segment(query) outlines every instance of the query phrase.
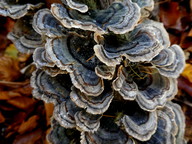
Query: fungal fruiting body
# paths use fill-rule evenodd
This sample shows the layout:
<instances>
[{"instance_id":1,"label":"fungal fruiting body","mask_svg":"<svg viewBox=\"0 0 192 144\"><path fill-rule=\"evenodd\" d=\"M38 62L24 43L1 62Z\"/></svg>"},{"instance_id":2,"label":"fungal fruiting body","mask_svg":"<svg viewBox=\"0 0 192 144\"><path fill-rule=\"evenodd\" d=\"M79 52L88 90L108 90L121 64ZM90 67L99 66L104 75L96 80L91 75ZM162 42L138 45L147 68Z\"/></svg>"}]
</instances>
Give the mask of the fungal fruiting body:
<instances>
[{"instance_id":1,"label":"fungal fruiting body","mask_svg":"<svg viewBox=\"0 0 192 144\"><path fill-rule=\"evenodd\" d=\"M38 99L55 104L52 121L52 129L50 133L47 137L50 143L57 144L75 143L90 144L94 143L99 144L128 144L141 143L152 144L156 143L161 144L180 144L185 143L184 136L184 131L185 127L183 114L180 107L171 101L177 93L177 78L184 68L185 62L185 57L181 48L177 45L170 45L169 37L162 23L152 20L148 18L154 6L153 0L124 0L120 1L110 0L101 1L87 0L61 0L62 4L52 4L50 9L44 8L32 13L19 13L14 17L11 12L0 12L1 14L19 19L14 30L9 34L9 38L13 41L20 51L26 53L32 53L34 62L36 69L33 73L31 79L31 85L33 88L33 96ZM10 7L15 7L3 1L0 6L9 5L7 11L11 11ZM29 29L23 37L24 29ZM26 19L31 21L26 25ZM20 26L25 23L25 27Z\"/></svg>"}]
</instances>

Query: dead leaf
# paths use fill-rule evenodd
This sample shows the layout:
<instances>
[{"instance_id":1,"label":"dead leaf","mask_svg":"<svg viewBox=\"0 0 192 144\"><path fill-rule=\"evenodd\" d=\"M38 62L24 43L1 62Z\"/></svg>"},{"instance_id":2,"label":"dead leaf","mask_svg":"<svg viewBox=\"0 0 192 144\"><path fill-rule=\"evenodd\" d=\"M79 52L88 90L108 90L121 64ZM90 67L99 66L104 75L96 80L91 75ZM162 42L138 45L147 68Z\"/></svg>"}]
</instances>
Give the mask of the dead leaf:
<instances>
[{"instance_id":1,"label":"dead leaf","mask_svg":"<svg viewBox=\"0 0 192 144\"><path fill-rule=\"evenodd\" d=\"M183 18L188 16L188 15L185 9L179 7L179 3L177 2L171 2L163 4L160 7L160 11L159 15L162 22L164 23L165 27L175 29L179 31L183 31L188 27L185 25L183 25L182 20Z\"/></svg>"},{"instance_id":2,"label":"dead leaf","mask_svg":"<svg viewBox=\"0 0 192 144\"><path fill-rule=\"evenodd\" d=\"M181 105L183 110L185 114L186 124L185 136L186 140L190 140L191 141L187 143L190 144L192 141L192 114L191 107L187 105L183 104Z\"/></svg>"},{"instance_id":3,"label":"dead leaf","mask_svg":"<svg viewBox=\"0 0 192 144\"><path fill-rule=\"evenodd\" d=\"M30 108L31 107L33 107L36 101L35 100L28 97L18 97L14 98L6 102L20 109L26 110Z\"/></svg>"},{"instance_id":4,"label":"dead leaf","mask_svg":"<svg viewBox=\"0 0 192 144\"><path fill-rule=\"evenodd\" d=\"M192 27L188 34L189 37L192 37ZM192 0L191 0L191 1L192 1Z\"/></svg>"},{"instance_id":5,"label":"dead leaf","mask_svg":"<svg viewBox=\"0 0 192 144\"><path fill-rule=\"evenodd\" d=\"M0 91L0 100L9 100L16 97L20 97L22 95L18 93L19 92L7 91Z\"/></svg>"},{"instance_id":6,"label":"dead leaf","mask_svg":"<svg viewBox=\"0 0 192 144\"><path fill-rule=\"evenodd\" d=\"M18 61L21 62L25 62L30 58L31 54L19 53L18 54Z\"/></svg>"},{"instance_id":7,"label":"dead leaf","mask_svg":"<svg viewBox=\"0 0 192 144\"><path fill-rule=\"evenodd\" d=\"M0 113L0 123L3 123L5 121L5 117L3 116L1 112Z\"/></svg>"},{"instance_id":8,"label":"dead leaf","mask_svg":"<svg viewBox=\"0 0 192 144\"><path fill-rule=\"evenodd\" d=\"M14 82L4 81L0 81L0 86L3 87L16 88L23 87L27 85L31 85L30 84L29 80L26 80L22 82Z\"/></svg>"},{"instance_id":9,"label":"dead leaf","mask_svg":"<svg viewBox=\"0 0 192 144\"><path fill-rule=\"evenodd\" d=\"M32 131L32 132L21 135L17 135L16 139L14 140L13 144L36 144L38 140L43 139L42 134L43 136L43 133L41 129L36 129L38 130Z\"/></svg>"},{"instance_id":10,"label":"dead leaf","mask_svg":"<svg viewBox=\"0 0 192 144\"><path fill-rule=\"evenodd\" d=\"M29 81L21 82L10 82L0 81L0 86L4 86L4 89L6 89L6 91L2 89L0 92L0 100L9 100L13 98L18 97L24 96L26 97L31 96L32 89L29 83Z\"/></svg>"},{"instance_id":11,"label":"dead leaf","mask_svg":"<svg viewBox=\"0 0 192 144\"><path fill-rule=\"evenodd\" d=\"M191 45L192 47L192 37L190 37L188 36L188 32L184 32L181 34L181 38L180 43L179 45L184 49L186 49L190 47Z\"/></svg>"},{"instance_id":12,"label":"dead leaf","mask_svg":"<svg viewBox=\"0 0 192 144\"><path fill-rule=\"evenodd\" d=\"M181 75L185 78L189 80L189 82L191 82L192 84L192 65L190 64L186 64L185 68Z\"/></svg>"},{"instance_id":13,"label":"dead leaf","mask_svg":"<svg viewBox=\"0 0 192 144\"><path fill-rule=\"evenodd\" d=\"M2 56L4 57L0 57L0 80L9 81L13 81L17 79L20 75L20 70L18 61L6 56Z\"/></svg>"},{"instance_id":14,"label":"dead leaf","mask_svg":"<svg viewBox=\"0 0 192 144\"><path fill-rule=\"evenodd\" d=\"M11 31L13 27L15 22L12 19L0 16L0 50L4 50L10 42L7 38L6 35L7 37L8 32L9 32Z\"/></svg>"},{"instance_id":15,"label":"dead leaf","mask_svg":"<svg viewBox=\"0 0 192 144\"><path fill-rule=\"evenodd\" d=\"M15 110L15 107L12 106L7 104L8 103L4 103L2 104L1 102L0 106L0 110L8 111L12 111Z\"/></svg>"},{"instance_id":16,"label":"dead leaf","mask_svg":"<svg viewBox=\"0 0 192 144\"><path fill-rule=\"evenodd\" d=\"M181 39L177 36L170 33L169 32L169 36L171 44L179 44L180 40Z\"/></svg>"},{"instance_id":17,"label":"dead leaf","mask_svg":"<svg viewBox=\"0 0 192 144\"><path fill-rule=\"evenodd\" d=\"M14 59L17 59L18 51L15 46L14 44L10 44L6 49L4 52L4 55L10 57Z\"/></svg>"},{"instance_id":18,"label":"dead leaf","mask_svg":"<svg viewBox=\"0 0 192 144\"><path fill-rule=\"evenodd\" d=\"M192 12L192 0L190 0L190 8Z\"/></svg>"},{"instance_id":19,"label":"dead leaf","mask_svg":"<svg viewBox=\"0 0 192 144\"><path fill-rule=\"evenodd\" d=\"M51 125L50 124L51 118L53 113L54 105L51 103L43 103L45 104L45 108L46 116L47 126Z\"/></svg>"},{"instance_id":20,"label":"dead leaf","mask_svg":"<svg viewBox=\"0 0 192 144\"><path fill-rule=\"evenodd\" d=\"M192 96L192 83L191 83L186 79L183 77L179 77L178 80L178 87L183 90L191 96Z\"/></svg>"},{"instance_id":21,"label":"dead leaf","mask_svg":"<svg viewBox=\"0 0 192 144\"><path fill-rule=\"evenodd\" d=\"M25 121L26 117L28 116L26 112L16 112L15 115L14 115L11 117L11 121L6 129L6 138L8 138L14 134L17 133L20 126L23 121ZM8 119L10 119L9 117Z\"/></svg>"},{"instance_id":22,"label":"dead leaf","mask_svg":"<svg viewBox=\"0 0 192 144\"><path fill-rule=\"evenodd\" d=\"M21 124L18 130L19 133L21 134L31 131L36 128L38 124L39 116L38 115L34 115L31 117L26 121Z\"/></svg>"},{"instance_id":23,"label":"dead leaf","mask_svg":"<svg viewBox=\"0 0 192 144\"><path fill-rule=\"evenodd\" d=\"M46 0L46 5L49 9L50 8L52 3L58 3L62 4L61 1L62 0Z\"/></svg>"}]
</instances>

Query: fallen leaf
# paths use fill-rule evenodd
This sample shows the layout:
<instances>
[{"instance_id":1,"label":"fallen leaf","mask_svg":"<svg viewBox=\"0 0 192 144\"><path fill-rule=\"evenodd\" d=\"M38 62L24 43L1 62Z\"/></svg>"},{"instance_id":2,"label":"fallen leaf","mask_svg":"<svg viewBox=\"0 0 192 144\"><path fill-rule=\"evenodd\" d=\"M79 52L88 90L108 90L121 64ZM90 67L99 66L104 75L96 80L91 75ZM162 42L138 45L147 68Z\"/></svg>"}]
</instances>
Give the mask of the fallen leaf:
<instances>
[{"instance_id":1,"label":"fallen leaf","mask_svg":"<svg viewBox=\"0 0 192 144\"><path fill-rule=\"evenodd\" d=\"M1 80L8 81L13 81L17 79L20 75L21 74L20 71L19 65L18 61L6 56L2 56L4 57L0 57L0 80L3 81Z\"/></svg>"},{"instance_id":2,"label":"fallen leaf","mask_svg":"<svg viewBox=\"0 0 192 144\"><path fill-rule=\"evenodd\" d=\"M14 44L10 44L6 49L4 52L4 55L10 57L14 59L17 59L18 51L15 46Z\"/></svg>"},{"instance_id":3,"label":"fallen leaf","mask_svg":"<svg viewBox=\"0 0 192 144\"><path fill-rule=\"evenodd\" d=\"M21 62L25 62L30 58L31 54L19 53L18 54L18 61Z\"/></svg>"},{"instance_id":4,"label":"fallen leaf","mask_svg":"<svg viewBox=\"0 0 192 144\"><path fill-rule=\"evenodd\" d=\"M192 37L190 37L188 36L188 32L183 32L181 35L181 39L179 45L184 49L186 49L190 47L191 45L192 47Z\"/></svg>"},{"instance_id":5,"label":"fallen leaf","mask_svg":"<svg viewBox=\"0 0 192 144\"><path fill-rule=\"evenodd\" d=\"M19 92L7 91L0 91L0 100L9 100L16 97L20 97L22 95L18 93Z\"/></svg>"},{"instance_id":6,"label":"fallen leaf","mask_svg":"<svg viewBox=\"0 0 192 144\"><path fill-rule=\"evenodd\" d=\"M192 96L192 83L191 83L186 79L183 77L179 77L178 80L178 87L183 90L191 96Z\"/></svg>"},{"instance_id":7,"label":"fallen leaf","mask_svg":"<svg viewBox=\"0 0 192 144\"><path fill-rule=\"evenodd\" d=\"M191 82L192 84L192 65L190 64L186 64L185 68L183 72L181 74L184 78L188 79L190 83Z\"/></svg>"},{"instance_id":8,"label":"fallen leaf","mask_svg":"<svg viewBox=\"0 0 192 144\"><path fill-rule=\"evenodd\" d=\"M4 137L8 138L14 134L17 133L20 126L22 122L26 119L27 115L27 113L25 112L15 112L14 116L13 114L11 118L6 118L11 120L9 120L10 122L8 123L8 127L6 129L6 136Z\"/></svg>"},{"instance_id":9,"label":"fallen leaf","mask_svg":"<svg viewBox=\"0 0 192 144\"><path fill-rule=\"evenodd\" d=\"M49 9L50 8L52 3L58 3L62 4L61 1L62 0L46 0L46 5Z\"/></svg>"},{"instance_id":10,"label":"fallen leaf","mask_svg":"<svg viewBox=\"0 0 192 144\"><path fill-rule=\"evenodd\" d=\"M31 107L33 107L36 101L35 100L28 97L18 97L14 98L6 102L20 109L26 110L30 108Z\"/></svg>"},{"instance_id":11,"label":"fallen leaf","mask_svg":"<svg viewBox=\"0 0 192 144\"><path fill-rule=\"evenodd\" d=\"M169 36L171 44L179 44L180 40L181 39L177 36L173 34L169 33Z\"/></svg>"},{"instance_id":12,"label":"fallen leaf","mask_svg":"<svg viewBox=\"0 0 192 144\"><path fill-rule=\"evenodd\" d=\"M9 32L11 31L13 27L15 22L12 19L0 16L0 50L4 50L8 45L10 42L7 38L6 35L7 37L8 32Z\"/></svg>"},{"instance_id":13,"label":"fallen leaf","mask_svg":"<svg viewBox=\"0 0 192 144\"><path fill-rule=\"evenodd\" d=\"M0 123L3 123L5 121L5 117L3 116L1 112L0 113Z\"/></svg>"},{"instance_id":14,"label":"fallen leaf","mask_svg":"<svg viewBox=\"0 0 192 144\"><path fill-rule=\"evenodd\" d=\"M168 2L170 3L165 3L160 6L160 11L159 16L161 21L164 23L165 27L175 29L179 31L184 31L187 27L187 25L184 25L182 22L182 20L183 18L188 16L188 15L185 9L179 7L179 3L177 2Z\"/></svg>"},{"instance_id":15,"label":"fallen leaf","mask_svg":"<svg viewBox=\"0 0 192 144\"><path fill-rule=\"evenodd\" d=\"M192 37L192 28L191 28L188 34L189 37ZM191 0L191 1L192 1L192 0Z\"/></svg>"},{"instance_id":16,"label":"fallen leaf","mask_svg":"<svg viewBox=\"0 0 192 144\"><path fill-rule=\"evenodd\" d=\"M46 116L47 126L51 125L50 124L51 118L53 113L54 105L51 103L44 103L45 107Z\"/></svg>"},{"instance_id":17,"label":"fallen leaf","mask_svg":"<svg viewBox=\"0 0 192 144\"><path fill-rule=\"evenodd\" d=\"M15 110L15 107L12 106L7 104L8 103L4 103L2 104L1 102L0 106L0 110L8 111L12 111Z\"/></svg>"},{"instance_id":18,"label":"fallen leaf","mask_svg":"<svg viewBox=\"0 0 192 144\"><path fill-rule=\"evenodd\" d=\"M192 12L192 0L190 0L190 9Z\"/></svg>"},{"instance_id":19,"label":"fallen leaf","mask_svg":"<svg viewBox=\"0 0 192 144\"><path fill-rule=\"evenodd\" d=\"M28 81L22 82L10 82L0 81L0 86L8 87L4 89L6 89L6 91L2 89L0 92L0 100L9 100L16 97L27 96L31 96L32 89L29 83L29 81L27 82Z\"/></svg>"},{"instance_id":20,"label":"fallen leaf","mask_svg":"<svg viewBox=\"0 0 192 144\"><path fill-rule=\"evenodd\" d=\"M5 49L10 42L6 37L4 34L0 33L0 42L1 40L0 46L0 50Z\"/></svg>"},{"instance_id":21,"label":"fallen leaf","mask_svg":"<svg viewBox=\"0 0 192 144\"><path fill-rule=\"evenodd\" d=\"M192 110L191 112L192 107L188 106L189 105L182 104L181 107L182 105L182 109L185 114L186 124L185 137L187 141L188 139L188 144L191 144L192 140Z\"/></svg>"},{"instance_id":22,"label":"fallen leaf","mask_svg":"<svg viewBox=\"0 0 192 144\"><path fill-rule=\"evenodd\" d=\"M20 126L18 130L19 133L21 134L31 131L36 128L38 124L39 116L37 115L33 115L33 116L28 119L28 120L23 122Z\"/></svg>"},{"instance_id":23,"label":"fallen leaf","mask_svg":"<svg viewBox=\"0 0 192 144\"><path fill-rule=\"evenodd\" d=\"M43 133L41 129L36 129L38 130L32 131L32 132L21 135L17 135L16 139L14 140L13 144L37 144L37 141L43 139L42 135Z\"/></svg>"},{"instance_id":24,"label":"fallen leaf","mask_svg":"<svg viewBox=\"0 0 192 144\"><path fill-rule=\"evenodd\" d=\"M24 87L26 85L30 85L30 84L29 80L26 80L22 82L14 82L4 81L0 81L0 86L3 87L15 88Z\"/></svg>"}]
</instances>

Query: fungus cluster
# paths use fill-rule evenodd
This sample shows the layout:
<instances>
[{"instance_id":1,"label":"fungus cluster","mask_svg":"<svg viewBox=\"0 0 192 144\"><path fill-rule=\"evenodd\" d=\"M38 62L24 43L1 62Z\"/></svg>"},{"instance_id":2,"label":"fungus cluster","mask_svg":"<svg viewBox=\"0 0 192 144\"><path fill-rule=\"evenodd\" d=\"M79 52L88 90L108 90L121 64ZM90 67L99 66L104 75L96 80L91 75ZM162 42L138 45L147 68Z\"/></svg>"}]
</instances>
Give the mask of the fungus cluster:
<instances>
[{"instance_id":1,"label":"fungus cluster","mask_svg":"<svg viewBox=\"0 0 192 144\"><path fill-rule=\"evenodd\" d=\"M119 1L111 0L61 0L63 4L52 4L50 9L45 8L41 9L36 12L28 10L38 8L40 4L35 5L22 3L21 5L15 2L6 2L3 0L0 4L0 14L18 19L13 30L8 36L14 43L21 52L33 54L33 59L37 69L33 73L31 80L31 85L33 88L33 96L46 102L54 104L54 109L52 121L52 130L47 138L53 144L79 143L86 144L133 144L137 143L152 144L184 144L184 129L185 127L184 116L179 106L171 101L177 92L177 78L184 68L185 58L183 51L178 45L170 45L169 37L162 23L151 20L148 18L154 6L153 0L123 0Z\"/></svg>"}]
</instances>

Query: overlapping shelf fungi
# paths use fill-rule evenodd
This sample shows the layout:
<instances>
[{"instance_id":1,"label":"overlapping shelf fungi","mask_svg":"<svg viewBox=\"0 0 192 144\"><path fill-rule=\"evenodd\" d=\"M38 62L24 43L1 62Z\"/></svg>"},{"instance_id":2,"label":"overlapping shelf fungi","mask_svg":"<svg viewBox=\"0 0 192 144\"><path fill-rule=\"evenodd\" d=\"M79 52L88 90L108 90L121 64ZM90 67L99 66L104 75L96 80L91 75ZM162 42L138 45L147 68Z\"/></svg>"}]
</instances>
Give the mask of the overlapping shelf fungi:
<instances>
[{"instance_id":1,"label":"overlapping shelf fungi","mask_svg":"<svg viewBox=\"0 0 192 144\"><path fill-rule=\"evenodd\" d=\"M31 85L33 88L33 96L46 102L54 104L54 110L52 124L52 130L48 136L49 143L58 144L76 143L89 144L132 144L136 143L153 144L181 144L185 143L184 136L184 131L185 125L184 116L179 106L171 101L177 92L177 78L184 68L185 60L184 54L181 48L177 45L170 45L169 37L162 23L149 19L149 16L154 6L153 0L121 0L117 1L113 0L64 0L59 4L56 3L52 4L50 9L42 8L37 11L41 4L36 3L30 4L30 0L25 2L29 2L28 3L10 0L7 1L3 0L0 3L0 13L5 16L9 16L13 18L18 19L13 30L8 36L22 53L32 53L34 62L37 68L33 73L31 80Z\"/></svg>"}]
</instances>

